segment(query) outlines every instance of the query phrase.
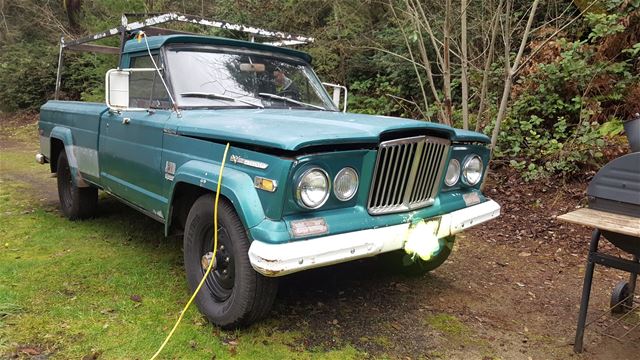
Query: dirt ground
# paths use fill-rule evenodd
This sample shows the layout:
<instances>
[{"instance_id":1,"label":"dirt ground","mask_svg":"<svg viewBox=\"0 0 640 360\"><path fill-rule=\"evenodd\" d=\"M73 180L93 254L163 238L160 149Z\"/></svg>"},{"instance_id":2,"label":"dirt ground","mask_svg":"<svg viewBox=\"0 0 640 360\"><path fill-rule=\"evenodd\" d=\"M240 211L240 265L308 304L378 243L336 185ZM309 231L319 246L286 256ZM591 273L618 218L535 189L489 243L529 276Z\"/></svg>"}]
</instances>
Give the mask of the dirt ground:
<instances>
[{"instance_id":1,"label":"dirt ground","mask_svg":"<svg viewBox=\"0 0 640 360\"><path fill-rule=\"evenodd\" d=\"M304 333L304 348L327 349L349 345L374 357L392 353L394 358L494 359L637 359L640 355L640 328L635 328L622 342L599 333L605 330L610 334L619 333L618 329L604 327L616 319L607 314L588 328L585 337L585 353L576 356L572 349L590 230L557 222L555 217L585 204L585 193L588 177L581 181L524 183L508 169L499 169L490 179L485 192L503 206L500 218L460 235L451 257L443 266L423 277L411 278L389 272L374 258L296 274L282 279L279 295L271 315L282 327ZM608 307L610 293L615 284L626 277L625 273L596 267L589 319L595 318ZM1 178L28 183L45 207L56 207L57 197L54 179L3 172ZM38 140L34 134L32 143L0 135L0 162L4 151L36 152ZM34 122L32 116L10 122L0 119L3 134L7 128ZM613 247L603 240L603 247L616 254Z\"/></svg>"}]
</instances>

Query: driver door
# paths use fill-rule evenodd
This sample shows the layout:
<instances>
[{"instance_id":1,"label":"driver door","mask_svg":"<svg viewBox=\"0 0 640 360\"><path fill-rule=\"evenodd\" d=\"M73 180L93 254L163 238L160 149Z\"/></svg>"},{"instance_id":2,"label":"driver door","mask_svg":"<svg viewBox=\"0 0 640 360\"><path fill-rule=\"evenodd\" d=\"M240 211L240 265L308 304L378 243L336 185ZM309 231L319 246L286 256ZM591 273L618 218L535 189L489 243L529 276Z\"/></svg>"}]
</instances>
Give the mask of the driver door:
<instances>
[{"instance_id":1,"label":"driver door","mask_svg":"<svg viewBox=\"0 0 640 360\"><path fill-rule=\"evenodd\" d=\"M101 168L101 174L106 190L136 206L141 208L158 220L164 220L166 215L161 212L166 208L167 198L163 196L164 171L161 162L163 143L163 131L165 124L172 114L170 100L157 72L133 72L130 79L130 91L129 102L131 107L149 109L145 111L123 111L119 113L108 111L102 115L100 127L99 153ZM147 53L131 57L130 68L154 68L153 64ZM161 63L155 54L156 63Z\"/></svg>"}]
</instances>

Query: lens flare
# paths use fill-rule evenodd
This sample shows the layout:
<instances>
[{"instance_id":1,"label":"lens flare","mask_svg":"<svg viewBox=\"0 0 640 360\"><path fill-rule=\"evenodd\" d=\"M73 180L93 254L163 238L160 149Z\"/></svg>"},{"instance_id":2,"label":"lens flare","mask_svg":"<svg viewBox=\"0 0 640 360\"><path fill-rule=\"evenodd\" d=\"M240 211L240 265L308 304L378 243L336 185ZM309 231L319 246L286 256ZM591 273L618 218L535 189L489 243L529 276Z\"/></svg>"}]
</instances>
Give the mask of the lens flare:
<instances>
[{"instance_id":1,"label":"lens flare","mask_svg":"<svg viewBox=\"0 0 640 360\"><path fill-rule=\"evenodd\" d=\"M441 247L440 242L436 234L439 226L439 221L434 221L420 222L408 231L407 238L404 249L407 254L420 257L423 261L428 261L438 253Z\"/></svg>"}]
</instances>

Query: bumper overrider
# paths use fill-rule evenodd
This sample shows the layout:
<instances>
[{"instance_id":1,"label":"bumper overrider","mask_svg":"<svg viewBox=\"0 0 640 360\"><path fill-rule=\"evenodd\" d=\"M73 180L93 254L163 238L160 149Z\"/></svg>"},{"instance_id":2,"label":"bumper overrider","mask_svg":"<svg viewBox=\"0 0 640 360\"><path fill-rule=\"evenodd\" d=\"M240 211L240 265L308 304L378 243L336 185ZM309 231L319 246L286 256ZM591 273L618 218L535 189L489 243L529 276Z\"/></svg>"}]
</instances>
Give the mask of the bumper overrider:
<instances>
[{"instance_id":1,"label":"bumper overrider","mask_svg":"<svg viewBox=\"0 0 640 360\"><path fill-rule=\"evenodd\" d=\"M285 275L300 271L377 255L386 252L402 249L411 233L412 223L408 222L401 224L338 234L281 244L270 244L257 240L253 241L249 250L249 258L254 269L263 275L273 277ZM500 215L500 205L492 200L488 201L430 219L423 219L423 221L439 221L436 237L441 238L459 233L463 230L495 218Z\"/></svg>"}]
</instances>

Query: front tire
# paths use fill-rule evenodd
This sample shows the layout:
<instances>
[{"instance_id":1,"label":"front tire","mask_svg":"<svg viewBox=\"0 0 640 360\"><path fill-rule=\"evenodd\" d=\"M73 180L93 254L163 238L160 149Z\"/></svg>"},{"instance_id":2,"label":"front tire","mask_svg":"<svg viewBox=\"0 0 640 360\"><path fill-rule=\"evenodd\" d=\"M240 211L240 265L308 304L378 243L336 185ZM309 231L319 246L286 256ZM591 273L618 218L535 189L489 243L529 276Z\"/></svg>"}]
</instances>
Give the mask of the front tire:
<instances>
[{"instance_id":1,"label":"front tire","mask_svg":"<svg viewBox=\"0 0 640 360\"><path fill-rule=\"evenodd\" d=\"M228 201L221 199L218 206L218 244L215 269L213 269L195 298L196 304L201 313L207 317L209 321L225 329L230 329L246 326L266 316L270 310L277 292L277 279L264 277L256 272L251 266L248 253L250 243L245 229L233 207ZM190 209L185 228L184 239L184 259L186 276L190 291L194 291L205 274L208 263L207 257L213 250L213 239L214 195L206 194L198 198Z\"/></svg>"},{"instance_id":2,"label":"front tire","mask_svg":"<svg viewBox=\"0 0 640 360\"><path fill-rule=\"evenodd\" d=\"M72 220L85 219L93 217L97 208L98 194L98 189L93 187L78 187L74 184L66 153L65 151L61 151L58 157L57 164L57 184L61 210L68 219Z\"/></svg>"}]
</instances>

